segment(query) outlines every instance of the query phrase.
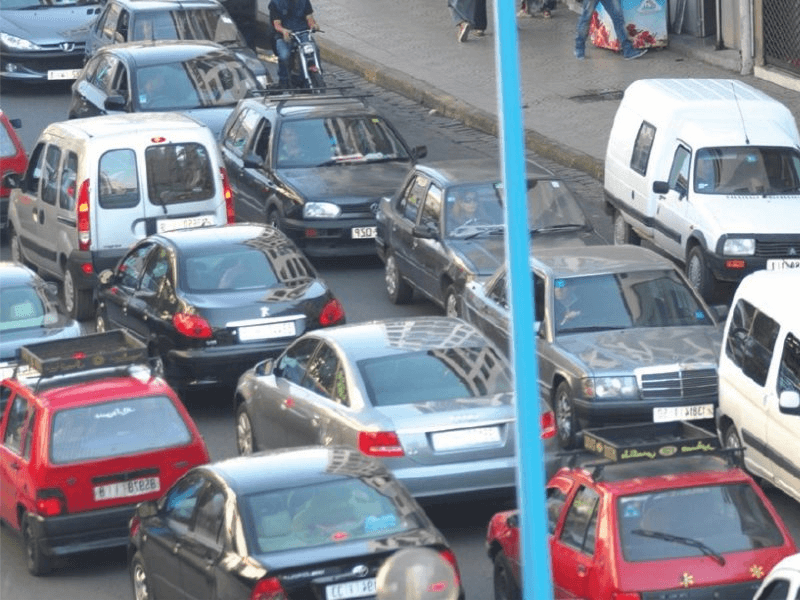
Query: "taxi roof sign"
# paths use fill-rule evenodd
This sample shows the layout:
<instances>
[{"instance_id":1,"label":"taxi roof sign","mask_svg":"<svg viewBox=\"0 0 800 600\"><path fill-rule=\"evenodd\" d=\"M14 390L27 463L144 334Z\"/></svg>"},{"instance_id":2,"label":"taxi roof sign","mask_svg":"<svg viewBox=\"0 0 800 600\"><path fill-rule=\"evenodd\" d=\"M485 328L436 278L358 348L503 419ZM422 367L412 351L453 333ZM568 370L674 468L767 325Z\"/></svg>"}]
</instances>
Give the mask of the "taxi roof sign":
<instances>
[{"instance_id":1,"label":"taxi roof sign","mask_svg":"<svg viewBox=\"0 0 800 600\"><path fill-rule=\"evenodd\" d=\"M668 423L647 423L583 430L584 448L590 452L601 456L612 462L618 463L636 461L645 461L691 455L715 453L719 451L720 445L716 435L702 428L687 422L670 422Z\"/></svg>"}]
</instances>

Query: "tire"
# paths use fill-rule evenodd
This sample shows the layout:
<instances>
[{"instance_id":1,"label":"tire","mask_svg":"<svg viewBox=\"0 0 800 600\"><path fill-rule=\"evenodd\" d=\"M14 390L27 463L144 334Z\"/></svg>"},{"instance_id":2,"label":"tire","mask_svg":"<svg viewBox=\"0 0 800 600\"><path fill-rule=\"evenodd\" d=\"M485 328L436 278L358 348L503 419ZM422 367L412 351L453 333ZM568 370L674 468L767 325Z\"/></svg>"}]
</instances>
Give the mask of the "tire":
<instances>
[{"instance_id":1,"label":"tire","mask_svg":"<svg viewBox=\"0 0 800 600\"><path fill-rule=\"evenodd\" d=\"M130 571L132 585L135 600L155 600L149 585L149 580L144 562L140 553L136 552L131 560Z\"/></svg>"},{"instance_id":2,"label":"tire","mask_svg":"<svg viewBox=\"0 0 800 600\"><path fill-rule=\"evenodd\" d=\"M390 253L386 258L385 269L385 283L387 292L392 303L397 304L406 304L411 301L413 294L413 289L402 277L398 268L394 254Z\"/></svg>"},{"instance_id":3,"label":"tire","mask_svg":"<svg viewBox=\"0 0 800 600\"><path fill-rule=\"evenodd\" d=\"M9 243L10 249L11 260L20 264L25 264L18 235L14 229L10 227L10 239Z\"/></svg>"},{"instance_id":4,"label":"tire","mask_svg":"<svg viewBox=\"0 0 800 600\"><path fill-rule=\"evenodd\" d=\"M453 285L447 287L445 294L445 301L444 303L445 313L446 317L461 318L461 309L459 297Z\"/></svg>"},{"instance_id":5,"label":"tire","mask_svg":"<svg viewBox=\"0 0 800 600\"><path fill-rule=\"evenodd\" d=\"M714 285L714 278L710 270L707 265L701 246L695 244L689 252L686 262L686 276L690 283L701 296L706 300L710 300L713 293Z\"/></svg>"},{"instance_id":6,"label":"tire","mask_svg":"<svg viewBox=\"0 0 800 600\"><path fill-rule=\"evenodd\" d=\"M617 210L614 212L613 225L613 237L614 245L621 245L628 244L637 246L641 244L641 238L625 220L621 212Z\"/></svg>"},{"instance_id":7,"label":"tire","mask_svg":"<svg viewBox=\"0 0 800 600\"><path fill-rule=\"evenodd\" d=\"M22 532L26 555L26 560L28 571L35 576L41 576L50 572L51 566L49 558L42 553L39 540L34 533L30 525L28 513L24 513L22 517Z\"/></svg>"},{"instance_id":8,"label":"tire","mask_svg":"<svg viewBox=\"0 0 800 600\"><path fill-rule=\"evenodd\" d=\"M64 306L69 315L74 319L81 321L90 317L92 310L92 294L91 290L79 290L75 284L71 271L67 269L64 276L64 280L62 285Z\"/></svg>"},{"instance_id":9,"label":"tire","mask_svg":"<svg viewBox=\"0 0 800 600\"><path fill-rule=\"evenodd\" d=\"M326 86L322 72L312 72L309 73L311 88L315 90L325 90Z\"/></svg>"},{"instance_id":10,"label":"tire","mask_svg":"<svg viewBox=\"0 0 800 600\"><path fill-rule=\"evenodd\" d=\"M493 578L494 600L522 600L521 591L513 576L510 566L505 556L501 551L494 557Z\"/></svg>"},{"instance_id":11,"label":"tire","mask_svg":"<svg viewBox=\"0 0 800 600\"><path fill-rule=\"evenodd\" d=\"M255 439L253 433L252 422L244 404L240 404L236 412L236 434L237 450L238 454L243 456L251 454L256 451Z\"/></svg>"},{"instance_id":12,"label":"tire","mask_svg":"<svg viewBox=\"0 0 800 600\"><path fill-rule=\"evenodd\" d=\"M556 417L558 440L559 446L564 449L569 449L574 448L577 442L578 424L574 409L574 405L570 388L566 382L561 382L557 388L553 403L553 407Z\"/></svg>"},{"instance_id":13,"label":"tire","mask_svg":"<svg viewBox=\"0 0 800 600\"><path fill-rule=\"evenodd\" d=\"M279 212L276 207L273 206L268 209L266 219L266 223L271 226L281 231L281 220Z\"/></svg>"},{"instance_id":14,"label":"tire","mask_svg":"<svg viewBox=\"0 0 800 600\"><path fill-rule=\"evenodd\" d=\"M739 435L734 424L730 424L724 431L723 442L724 447L728 449L737 449L742 448L741 440Z\"/></svg>"}]
</instances>

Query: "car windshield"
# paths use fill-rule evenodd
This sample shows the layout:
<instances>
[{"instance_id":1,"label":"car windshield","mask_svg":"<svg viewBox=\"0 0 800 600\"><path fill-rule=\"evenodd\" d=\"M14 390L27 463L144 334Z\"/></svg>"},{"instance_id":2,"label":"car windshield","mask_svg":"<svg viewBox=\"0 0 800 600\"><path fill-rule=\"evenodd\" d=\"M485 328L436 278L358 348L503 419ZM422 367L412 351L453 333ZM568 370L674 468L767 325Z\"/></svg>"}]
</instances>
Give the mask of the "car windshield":
<instances>
[{"instance_id":1,"label":"car windshield","mask_svg":"<svg viewBox=\"0 0 800 600\"><path fill-rule=\"evenodd\" d=\"M187 110L197 108L232 106L259 86L250 71L240 62L218 52L210 52L204 55L183 62L141 67L136 71L138 110L151 111Z\"/></svg>"},{"instance_id":2,"label":"car windshield","mask_svg":"<svg viewBox=\"0 0 800 600\"><path fill-rule=\"evenodd\" d=\"M703 556L719 557L725 553L749 551L783 545L784 539L773 518L753 488L745 483L713 485L654 492L620 497L616 506L622 554L627 562L639 562Z\"/></svg>"},{"instance_id":3,"label":"car windshield","mask_svg":"<svg viewBox=\"0 0 800 600\"><path fill-rule=\"evenodd\" d=\"M264 289L275 285L278 279L270 261L262 250L239 244L218 248L203 246L201 254L186 256L181 265L181 287L190 292L215 293L230 293L231 291Z\"/></svg>"},{"instance_id":4,"label":"car windshield","mask_svg":"<svg viewBox=\"0 0 800 600\"><path fill-rule=\"evenodd\" d=\"M697 152L695 164L694 191L703 194L762 195L800 194L800 152L794 148L745 146L747 147L703 148Z\"/></svg>"},{"instance_id":5,"label":"car windshield","mask_svg":"<svg viewBox=\"0 0 800 600\"><path fill-rule=\"evenodd\" d=\"M283 168L303 168L330 165L362 164L395 160L410 160L409 155L403 143L383 118L372 115L357 115L325 118L284 121L280 130L277 142L277 166Z\"/></svg>"},{"instance_id":6,"label":"car windshield","mask_svg":"<svg viewBox=\"0 0 800 600\"><path fill-rule=\"evenodd\" d=\"M4 0L0 5L0 9L5 10L22 10L41 9L71 6L80 6L90 4L97 4L97 0Z\"/></svg>"},{"instance_id":7,"label":"car windshield","mask_svg":"<svg viewBox=\"0 0 800 600\"><path fill-rule=\"evenodd\" d=\"M67 464L138 453L188 444L191 440L191 434L186 424L171 400L165 396L152 396L120 400L60 410L53 416L50 447L50 459L53 464Z\"/></svg>"},{"instance_id":8,"label":"car windshield","mask_svg":"<svg viewBox=\"0 0 800 600\"><path fill-rule=\"evenodd\" d=\"M34 288L27 286L2 285L0 289L0 331L7 332L53 324L58 321L58 313L49 303L44 300Z\"/></svg>"},{"instance_id":9,"label":"car windshield","mask_svg":"<svg viewBox=\"0 0 800 600\"><path fill-rule=\"evenodd\" d=\"M225 45L245 47L246 44L233 21L223 9L190 9L180 10L136 13L132 36L129 41L152 40L174 40L178 39L195 40L208 40Z\"/></svg>"},{"instance_id":10,"label":"car windshield","mask_svg":"<svg viewBox=\"0 0 800 600\"><path fill-rule=\"evenodd\" d=\"M336 544L352 540L377 539L420 528L421 524L416 516L404 505L396 504L394 498L384 495L365 480L355 479L339 479L334 481L296 488L291 487L247 496L243 498L245 520L249 525L247 534L249 547L253 547L258 554Z\"/></svg>"},{"instance_id":11,"label":"car windshield","mask_svg":"<svg viewBox=\"0 0 800 600\"><path fill-rule=\"evenodd\" d=\"M423 350L360 360L357 364L369 398L374 406L386 406L489 396L512 391L511 377L506 364L490 346L463 347Z\"/></svg>"},{"instance_id":12,"label":"car windshield","mask_svg":"<svg viewBox=\"0 0 800 600\"><path fill-rule=\"evenodd\" d=\"M561 334L618 329L704 325L714 325L712 319L689 287L674 270L666 269L556 279L553 286L556 333Z\"/></svg>"}]
</instances>

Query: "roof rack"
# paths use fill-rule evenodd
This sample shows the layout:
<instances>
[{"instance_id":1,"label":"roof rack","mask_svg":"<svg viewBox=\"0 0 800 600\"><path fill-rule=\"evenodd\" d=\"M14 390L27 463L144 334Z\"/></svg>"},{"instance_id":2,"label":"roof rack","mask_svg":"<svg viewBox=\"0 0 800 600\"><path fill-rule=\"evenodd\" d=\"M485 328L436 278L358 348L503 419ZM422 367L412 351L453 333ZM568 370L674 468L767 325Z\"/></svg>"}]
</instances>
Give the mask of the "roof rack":
<instances>
[{"instance_id":1,"label":"roof rack","mask_svg":"<svg viewBox=\"0 0 800 600\"><path fill-rule=\"evenodd\" d=\"M374 95L370 93L343 93L331 94L327 93L317 94L309 94L307 91L292 89L285 90L281 89L256 91L255 95L262 96L263 101L275 104L279 112L284 108L292 106L313 106L324 104L340 103L342 104L356 100L366 105L365 99ZM344 86L340 88L326 88L326 90L351 90L353 86Z\"/></svg>"}]
</instances>

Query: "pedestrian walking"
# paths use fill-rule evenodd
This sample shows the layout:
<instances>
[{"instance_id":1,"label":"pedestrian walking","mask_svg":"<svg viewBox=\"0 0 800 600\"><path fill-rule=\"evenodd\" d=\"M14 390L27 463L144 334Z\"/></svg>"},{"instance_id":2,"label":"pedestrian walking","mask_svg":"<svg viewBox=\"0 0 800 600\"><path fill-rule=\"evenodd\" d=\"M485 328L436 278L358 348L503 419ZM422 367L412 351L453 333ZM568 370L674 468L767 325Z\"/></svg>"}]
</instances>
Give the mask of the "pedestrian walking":
<instances>
[{"instance_id":1,"label":"pedestrian walking","mask_svg":"<svg viewBox=\"0 0 800 600\"><path fill-rule=\"evenodd\" d=\"M468 38L469 30L475 27L476 4L477 0L448 0L448 5L450 9L457 28L457 38L459 42L466 42Z\"/></svg>"},{"instance_id":2,"label":"pedestrian walking","mask_svg":"<svg viewBox=\"0 0 800 600\"><path fill-rule=\"evenodd\" d=\"M616 35L620 42L623 56L626 60L639 58L646 53L646 49L635 49L628 37L625 27L623 12L620 0L583 0L582 11L577 22L577 26L574 52L577 59L581 60L585 58L585 45L589 30L590 21L598 3L601 3L611 18Z\"/></svg>"}]
</instances>

